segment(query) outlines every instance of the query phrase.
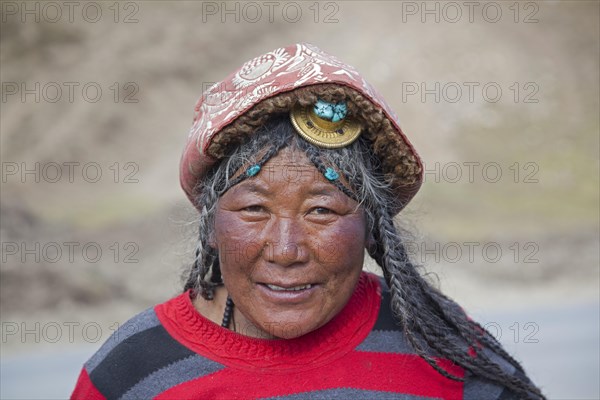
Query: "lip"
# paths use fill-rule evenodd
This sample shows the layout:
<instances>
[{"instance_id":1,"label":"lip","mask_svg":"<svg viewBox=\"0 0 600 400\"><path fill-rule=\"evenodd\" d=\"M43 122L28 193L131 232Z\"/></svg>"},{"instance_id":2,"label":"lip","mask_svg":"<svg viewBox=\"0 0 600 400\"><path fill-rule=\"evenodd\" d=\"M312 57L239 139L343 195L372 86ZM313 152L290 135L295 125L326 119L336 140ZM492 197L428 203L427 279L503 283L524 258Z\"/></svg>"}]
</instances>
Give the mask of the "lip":
<instances>
[{"instance_id":1,"label":"lip","mask_svg":"<svg viewBox=\"0 0 600 400\"><path fill-rule=\"evenodd\" d=\"M289 290L274 290L268 287L266 283L258 283L256 286L261 295L270 302L277 303L297 304L308 301L317 291L320 285L312 283L310 287L306 289L296 290L293 291ZM273 285L288 289L308 285L307 283L294 284L268 283L269 285Z\"/></svg>"}]
</instances>

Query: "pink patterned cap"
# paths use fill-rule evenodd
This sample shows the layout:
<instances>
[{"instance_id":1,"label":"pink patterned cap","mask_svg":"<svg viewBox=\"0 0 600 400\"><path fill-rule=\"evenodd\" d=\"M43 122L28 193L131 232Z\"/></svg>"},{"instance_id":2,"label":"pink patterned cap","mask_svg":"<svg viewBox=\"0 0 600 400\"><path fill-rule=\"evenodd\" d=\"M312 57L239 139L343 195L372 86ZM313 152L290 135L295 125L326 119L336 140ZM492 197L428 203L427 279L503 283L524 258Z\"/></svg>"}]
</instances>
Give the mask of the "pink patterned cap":
<instances>
[{"instance_id":1,"label":"pink patterned cap","mask_svg":"<svg viewBox=\"0 0 600 400\"><path fill-rule=\"evenodd\" d=\"M219 161L219 157L210 153L211 145L227 126L233 123L252 108L265 100L281 94L316 85L333 84L352 89L370 101L390 121L387 125L393 133L391 137L379 141L375 137L374 152L378 153L378 149L386 148L384 158L391 159L393 164L386 174L393 182L397 176L406 176L404 164L411 164L412 179L393 185L398 201L392 208L395 213L399 212L414 196L420 187L423 179L422 161L400 128L397 117L382 97L353 67L343 63L333 56L308 43L300 43L268 52L249 61L222 81L213 85L202 94L195 107L195 116L180 163L180 184L192 203L197 206L195 199L198 194L196 190L197 183L203 179L213 165ZM395 146L399 153L404 152L402 158L395 157Z\"/></svg>"}]
</instances>

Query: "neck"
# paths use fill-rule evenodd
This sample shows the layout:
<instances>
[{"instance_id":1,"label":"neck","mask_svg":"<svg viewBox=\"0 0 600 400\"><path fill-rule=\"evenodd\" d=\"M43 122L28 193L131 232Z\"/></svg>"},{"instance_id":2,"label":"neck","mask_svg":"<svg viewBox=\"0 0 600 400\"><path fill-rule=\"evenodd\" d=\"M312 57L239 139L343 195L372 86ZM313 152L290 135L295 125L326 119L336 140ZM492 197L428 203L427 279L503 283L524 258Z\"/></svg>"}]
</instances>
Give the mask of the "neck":
<instances>
[{"instance_id":1,"label":"neck","mask_svg":"<svg viewBox=\"0 0 600 400\"><path fill-rule=\"evenodd\" d=\"M228 291L224 286L219 286L215 291L213 300L206 300L201 296L197 296L193 302L194 308L203 316L219 326L222 324L227 301ZM234 306L232 315L228 329L249 337L261 339L276 339L278 338L262 330L245 317L238 307Z\"/></svg>"}]
</instances>

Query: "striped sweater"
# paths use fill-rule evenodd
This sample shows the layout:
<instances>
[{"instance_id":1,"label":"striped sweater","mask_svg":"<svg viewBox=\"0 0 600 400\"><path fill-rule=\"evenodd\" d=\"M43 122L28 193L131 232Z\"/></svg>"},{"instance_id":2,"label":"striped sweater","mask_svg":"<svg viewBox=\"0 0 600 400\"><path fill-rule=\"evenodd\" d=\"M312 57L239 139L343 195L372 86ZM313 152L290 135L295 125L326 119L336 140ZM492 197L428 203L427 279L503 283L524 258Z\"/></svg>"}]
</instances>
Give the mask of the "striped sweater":
<instances>
[{"instance_id":1,"label":"striped sweater","mask_svg":"<svg viewBox=\"0 0 600 400\"><path fill-rule=\"evenodd\" d=\"M83 367L71 399L226 399L249 398L272 399L474 399L510 399L509 391L466 374L464 383L444 378L415 353L392 318L388 291L376 276L363 272L353 296L343 310L326 325L304 336L289 340L272 340L256 339L224 329L205 318L196 311L187 292L136 316L121 327ZM439 365L457 376L465 376L465 371L447 360L439 359ZM497 360L512 374L514 368L507 363Z\"/></svg>"}]
</instances>

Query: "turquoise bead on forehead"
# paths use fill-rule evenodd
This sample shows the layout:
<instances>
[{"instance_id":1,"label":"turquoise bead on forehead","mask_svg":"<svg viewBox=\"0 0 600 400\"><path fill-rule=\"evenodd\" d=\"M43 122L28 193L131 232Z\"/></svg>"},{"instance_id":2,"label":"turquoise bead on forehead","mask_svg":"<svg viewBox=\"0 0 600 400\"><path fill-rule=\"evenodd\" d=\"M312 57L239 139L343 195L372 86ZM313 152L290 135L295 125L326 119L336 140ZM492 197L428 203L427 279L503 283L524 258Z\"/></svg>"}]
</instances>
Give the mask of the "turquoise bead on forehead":
<instances>
[{"instance_id":1,"label":"turquoise bead on forehead","mask_svg":"<svg viewBox=\"0 0 600 400\"><path fill-rule=\"evenodd\" d=\"M247 176L251 177L256 175L260 170L261 169L260 165L256 164L257 165L252 165L252 166L248 168L246 172Z\"/></svg>"},{"instance_id":2,"label":"turquoise bead on forehead","mask_svg":"<svg viewBox=\"0 0 600 400\"><path fill-rule=\"evenodd\" d=\"M345 102L337 103L330 103L320 99L315 103L314 110L315 114L320 118L334 122L338 122L342 120L346 117L347 113L347 107Z\"/></svg>"},{"instance_id":3,"label":"turquoise bead on forehead","mask_svg":"<svg viewBox=\"0 0 600 400\"><path fill-rule=\"evenodd\" d=\"M339 178L339 174L332 168L327 168L324 174L325 178L331 181L337 180Z\"/></svg>"}]
</instances>

